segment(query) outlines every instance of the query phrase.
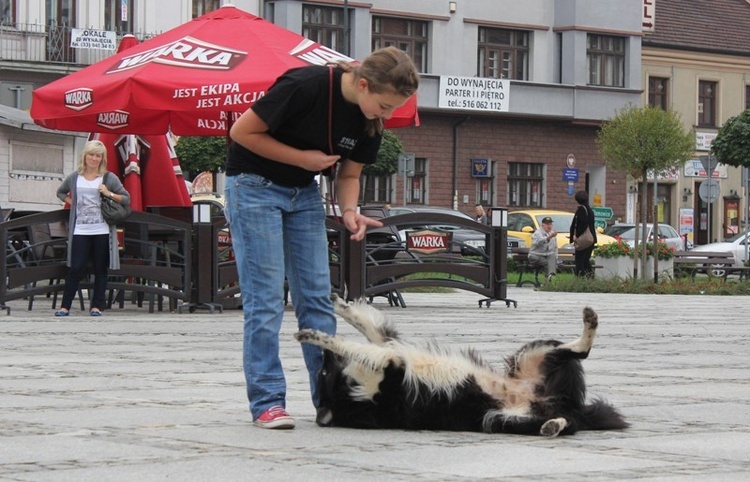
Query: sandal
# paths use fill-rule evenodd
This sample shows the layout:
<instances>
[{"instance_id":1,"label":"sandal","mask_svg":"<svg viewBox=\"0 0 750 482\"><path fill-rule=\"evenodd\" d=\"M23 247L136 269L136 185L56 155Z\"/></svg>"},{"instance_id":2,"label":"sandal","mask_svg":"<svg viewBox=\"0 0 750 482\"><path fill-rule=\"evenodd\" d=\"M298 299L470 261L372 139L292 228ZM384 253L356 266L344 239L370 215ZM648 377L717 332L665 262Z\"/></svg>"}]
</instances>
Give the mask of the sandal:
<instances>
[{"instance_id":1,"label":"sandal","mask_svg":"<svg viewBox=\"0 0 750 482\"><path fill-rule=\"evenodd\" d=\"M92 316L97 317L102 316L102 312L98 310L91 310L90 312L90 316Z\"/></svg>"},{"instance_id":2,"label":"sandal","mask_svg":"<svg viewBox=\"0 0 750 482\"><path fill-rule=\"evenodd\" d=\"M69 311L61 309L59 310L57 310L54 314L54 316L58 317L62 317L69 316Z\"/></svg>"}]
</instances>

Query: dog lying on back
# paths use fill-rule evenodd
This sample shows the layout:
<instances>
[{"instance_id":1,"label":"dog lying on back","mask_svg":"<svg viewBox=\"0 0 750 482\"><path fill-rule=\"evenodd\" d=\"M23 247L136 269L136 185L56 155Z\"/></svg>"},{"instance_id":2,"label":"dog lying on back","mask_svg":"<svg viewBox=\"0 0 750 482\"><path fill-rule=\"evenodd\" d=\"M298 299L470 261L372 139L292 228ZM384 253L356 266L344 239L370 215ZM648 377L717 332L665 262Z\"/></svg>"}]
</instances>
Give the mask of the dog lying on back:
<instances>
[{"instance_id":1,"label":"dog lying on back","mask_svg":"<svg viewBox=\"0 0 750 482\"><path fill-rule=\"evenodd\" d=\"M583 333L578 340L564 344L554 340L537 340L526 344L506 360L505 371L497 371L471 350L461 354L453 354L433 344L424 350L400 340L395 329L378 310L362 302L348 304L334 295L334 310L372 343L362 344L312 330L302 330L294 335L298 341L319 346L325 350L324 365L319 381L322 406L329 410L327 415L318 418L318 424L357 428L468 431L552 436L572 434L580 430L606 430L627 428L628 424L617 410L600 398L586 404L586 388L580 360L588 357L598 326L598 315L589 307L583 309Z\"/></svg>"}]
</instances>

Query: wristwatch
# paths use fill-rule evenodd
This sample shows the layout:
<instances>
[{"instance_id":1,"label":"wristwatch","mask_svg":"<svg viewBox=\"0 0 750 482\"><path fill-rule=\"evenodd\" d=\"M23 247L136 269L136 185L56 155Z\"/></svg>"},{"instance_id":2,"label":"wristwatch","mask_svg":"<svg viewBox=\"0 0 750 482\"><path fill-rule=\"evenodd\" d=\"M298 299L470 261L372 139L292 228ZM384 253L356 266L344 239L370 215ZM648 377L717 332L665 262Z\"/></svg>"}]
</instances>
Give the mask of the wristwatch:
<instances>
[{"instance_id":1,"label":"wristwatch","mask_svg":"<svg viewBox=\"0 0 750 482\"><path fill-rule=\"evenodd\" d=\"M114 196L114 193L110 191L109 196L111 198L115 197Z\"/></svg>"}]
</instances>

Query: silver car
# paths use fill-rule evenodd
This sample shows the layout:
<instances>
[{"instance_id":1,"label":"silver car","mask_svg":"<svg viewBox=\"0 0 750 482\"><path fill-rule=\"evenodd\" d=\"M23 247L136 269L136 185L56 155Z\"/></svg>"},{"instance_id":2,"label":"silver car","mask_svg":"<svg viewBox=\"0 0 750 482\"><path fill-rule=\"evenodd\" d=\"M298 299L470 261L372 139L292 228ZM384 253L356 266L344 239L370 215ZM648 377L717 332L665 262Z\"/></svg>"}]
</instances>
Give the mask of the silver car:
<instances>
[{"instance_id":1,"label":"silver car","mask_svg":"<svg viewBox=\"0 0 750 482\"><path fill-rule=\"evenodd\" d=\"M675 228L667 224L658 223L659 237L659 242L665 243L676 251L689 249L693 246L686 246L685 241ZM635 246L635 224L631 223L617 223L605 229L604 234L623 241L631 246ZM647 241L653 242L653 223L646 223L647 235ZM639 223L639 240L642 234L640 231L641 226Z\"/></svg>"}]
</instances>

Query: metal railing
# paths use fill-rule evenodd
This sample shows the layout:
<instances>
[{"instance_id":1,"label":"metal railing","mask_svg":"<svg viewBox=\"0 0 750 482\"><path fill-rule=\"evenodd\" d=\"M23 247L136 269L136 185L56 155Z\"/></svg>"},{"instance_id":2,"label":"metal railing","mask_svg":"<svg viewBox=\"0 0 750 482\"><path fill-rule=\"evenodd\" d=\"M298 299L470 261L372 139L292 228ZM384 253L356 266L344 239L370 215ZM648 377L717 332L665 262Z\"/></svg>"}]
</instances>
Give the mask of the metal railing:
<instances>
[{"instance_id":1,"label":"metal railing","mask_svg":"<svg viewBox=\"0 0 750 482\"><path fill-rule=\"evenodd\" d=\"M0 61L43 63L48 63L64 65L87 66L100 61L114 54L115 50L105 50L82 48L74 48L70 46L71 41L72 27L66 26L20 23L0 23ZM139 41L146 40L158 34L141 32L134 34ZM121 39L127 32L117 32L116 37L118 46Z\"/></svg>"},{"instance_id":2,"label":"metal railing","mask_svg":"<svg viewBox=\"0 0 750 482\"><path fill-rule=\"evenodd\" d=\"M462 250L453 250L453 243L461 243L452 239L448 251L431 253L410 248L406 240L385 238L376 230L371 230L364 241L352 241L344 225L332 219L326 221L329 244L328 251L332 291L350 300L383 296L405 308L400 290L413 287L444 287L470 291L486 297L477 301L480 307L497 301L516 306L516 301L507 299L507 232L505 228L491 227L450 215L429 213L410 213L381 219L386 229L394 228L395 232L428 225L461 227L484 233L486 242L484 249L461 246ZM231 234L222 215L206 223L186 222L151 213L134 212L123 224L123 248L120 254L120 270L110 270L108 288L118 294L109 298L111 303L118 299L122 307L125 292L131 292L138 298L149 297L149 310L153 312L155 299L168 298L172 309L193 311L198 308L214 309L241 304L238 272L231 248ZM28 298L31 311L34 296L60 293L65 287L67 248L67 233L52 232L51 225L62 226L67 224L69 211L61 210L27 215L0 223L0 244L5 245L5 255L0 260L0 309L10 310L5 302ZM472 251L466 256L460 254L464 247ZM91 288L91 283L83 282L81 288Z\"/></svg>"}]
</instances>

